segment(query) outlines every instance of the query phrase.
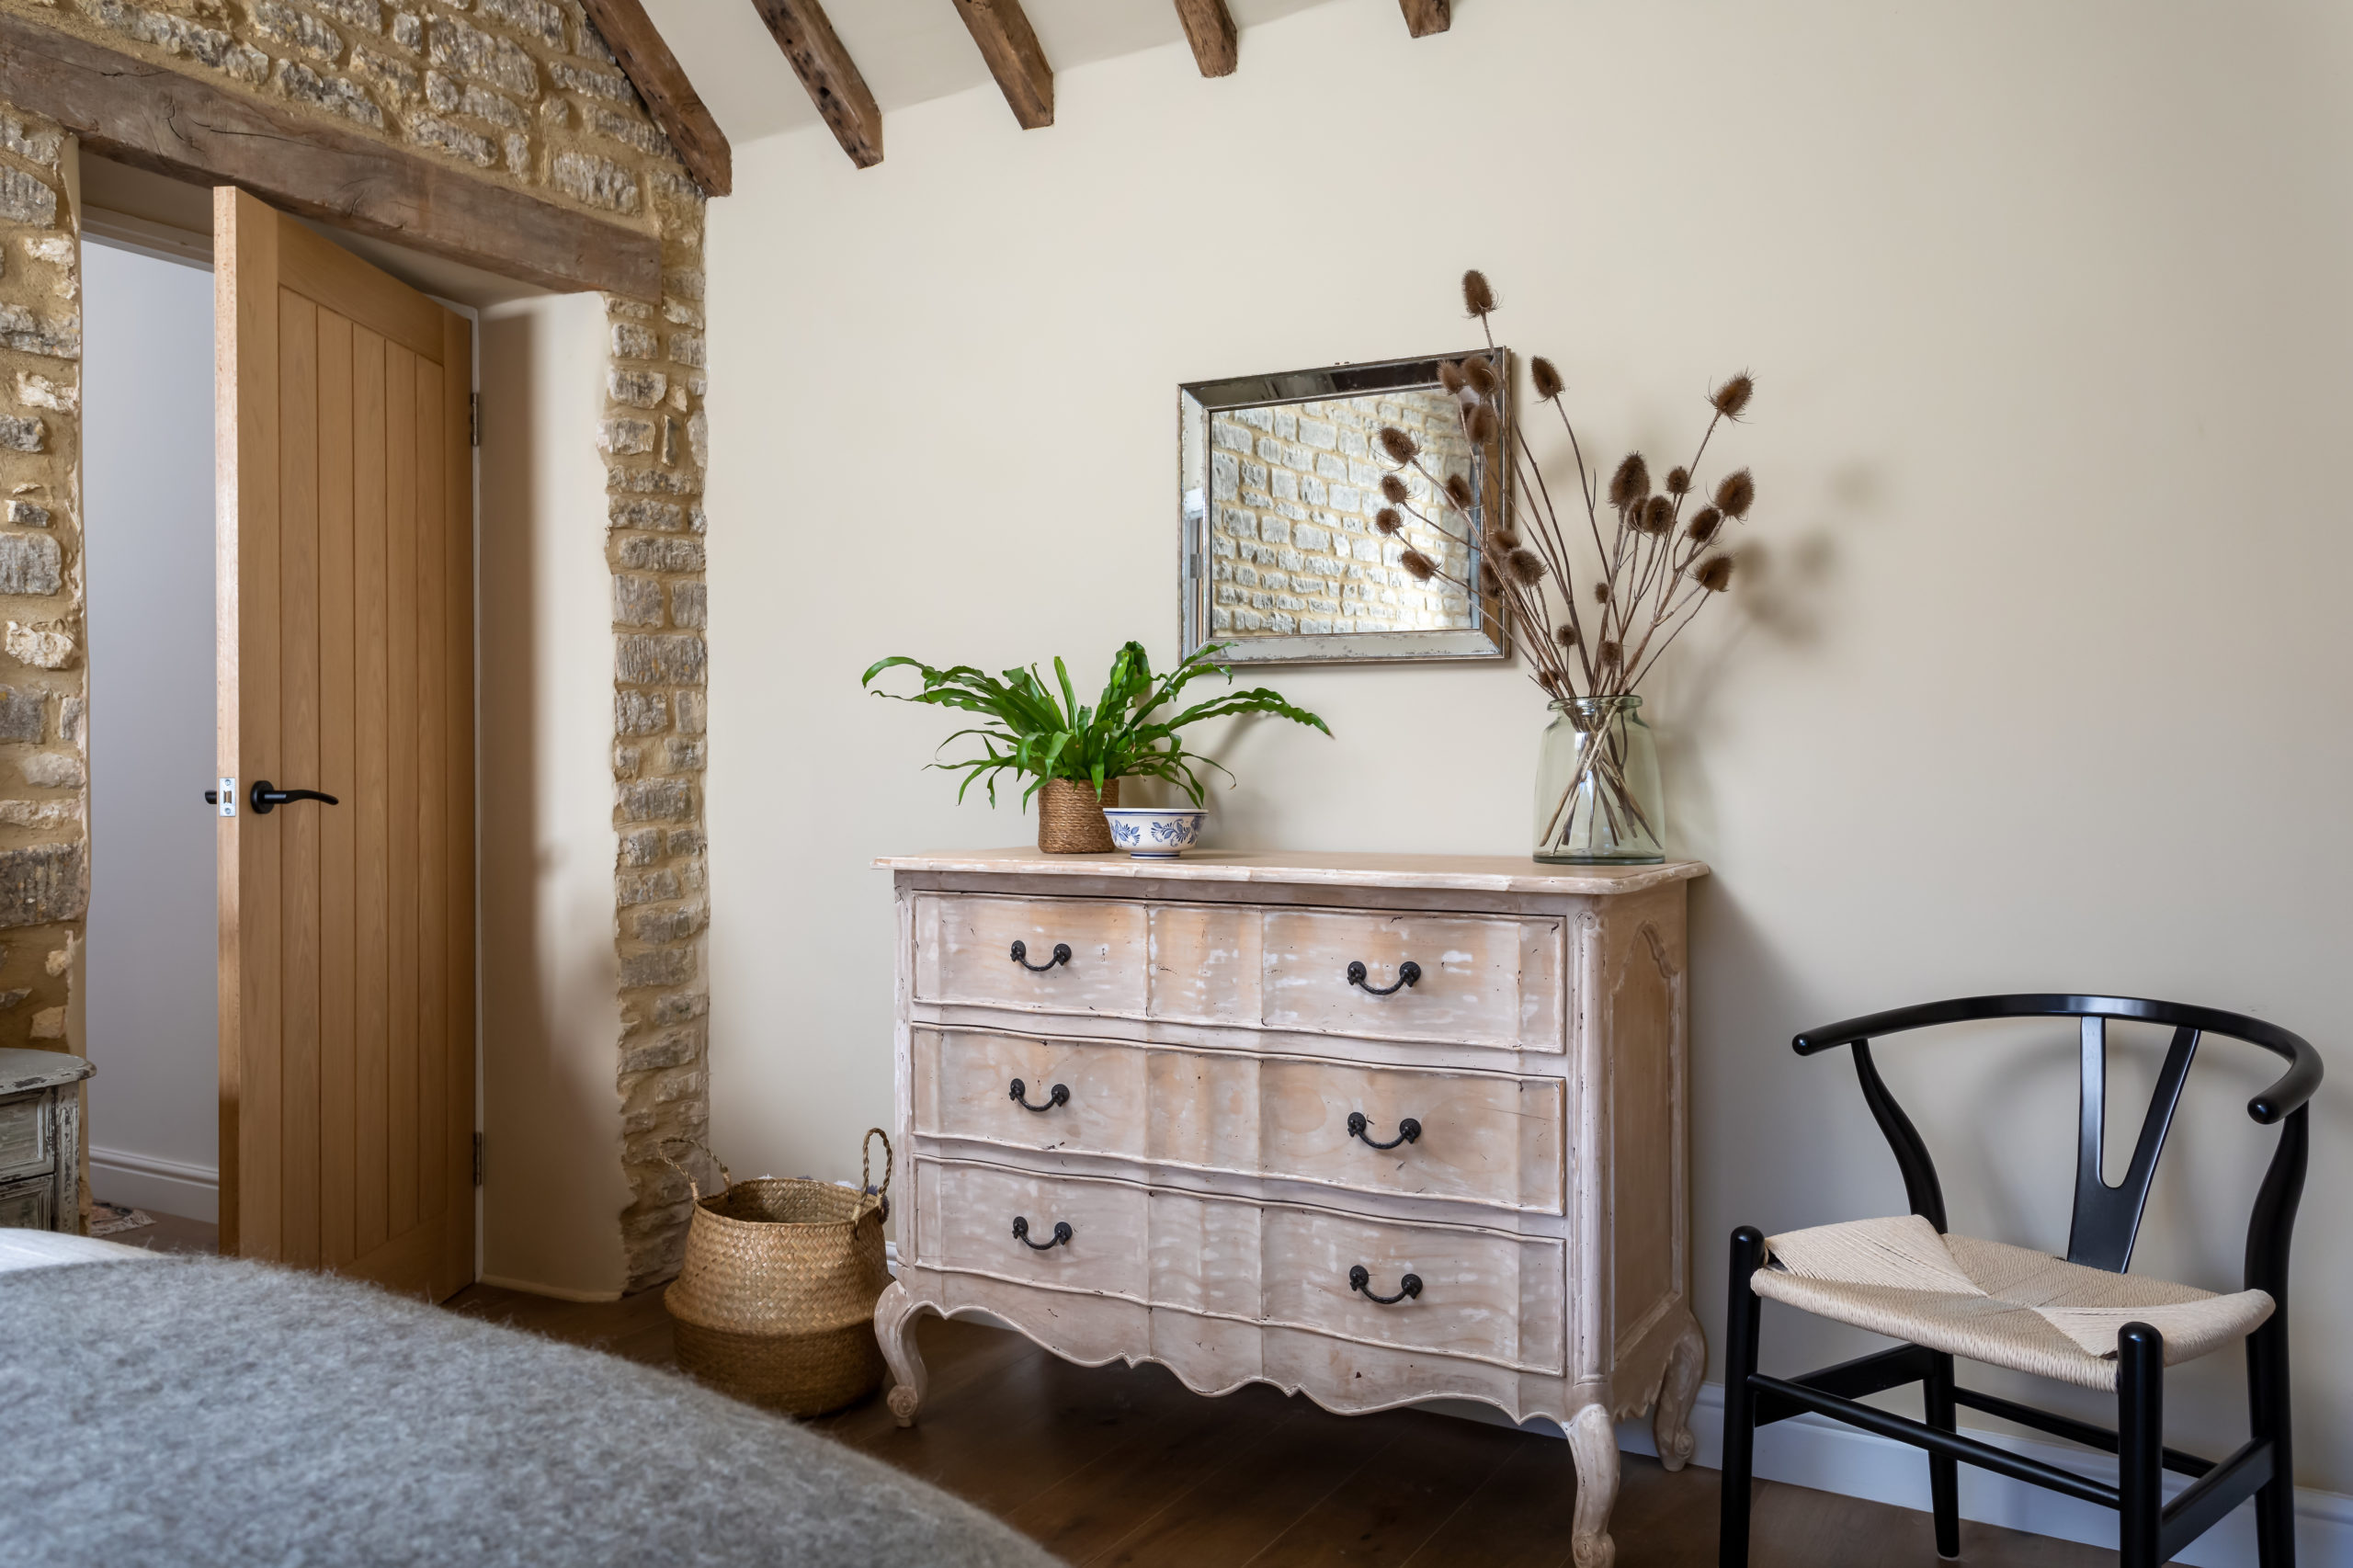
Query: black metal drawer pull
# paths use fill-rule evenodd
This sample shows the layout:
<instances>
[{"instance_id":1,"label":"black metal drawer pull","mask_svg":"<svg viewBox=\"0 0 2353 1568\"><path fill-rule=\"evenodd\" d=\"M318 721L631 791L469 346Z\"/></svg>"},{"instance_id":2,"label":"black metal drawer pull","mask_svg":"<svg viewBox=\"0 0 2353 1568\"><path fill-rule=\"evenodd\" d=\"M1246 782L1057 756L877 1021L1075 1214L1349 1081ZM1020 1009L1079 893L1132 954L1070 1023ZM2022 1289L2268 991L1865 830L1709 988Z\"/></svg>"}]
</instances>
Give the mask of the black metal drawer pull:
<instances>
[{"instance_id":1,"label":"black metal drawer pull","mask_svg":"<svg viewBox=\"0 0 2353 1568\"><path fill-rule=\"evenodd\" d=\"M1417 1142L1423 1130L1418 1119L1407 1118L1398 1122L1398 1135L1388 1142L1378 1142L1370 1137L1368 1118L1361 1112L1351 1112L1347 1120L1347 1131L1374 1150L1387 1150L1396 1148L1401 1144Z\"/></svg>"},{"instance_id":2,"label":"black metal drawer pull","mask_svg":"<svg viewBox=\"0 0 2353 1568\"><path fill-rule=\"evenodd\" d=\"M1017 1077L1009 1082L1009 1097L1027 1110L1042 1113L1055 1107L1066 1104L1070 1101L1070 1092L1064 1084L1053 1084L1043 1104L1031 1104L1026 1099L1027 1088L1024 1079Z\"/></svg>"},{"instance_id":3,"label":"black metal drawer pull","mask_svg":"<svg viewBox=\"0 0 2353 1568\"><path fill-rule=\"evenodd\" d=\"M1022 940L1017 939L1011 944L1010 954L1013 960L1032 972L1043 972L1057 966L1069 963L1073 956L1072 949L1067 943L1057 943L1049 960L1042 964L1029 963L1027 944Z\"/></svg>"},{"instance_id":4,"label":"black metal drawer pull","mask_svg":"<svg viewBox=\"0 0 2353 1568\"><path fill-rule=\"evenodd\" d=\"M1397 1293L1387 1296L1377 1294L1370 1289L1370 1275L1366 1266L1357 1265L1349 1270L1349 1283L1352 1290L1362 1293L1369 1301L1384 1305L1396 1304L1405 1300L1418 1297L1423 1290L1423 1282L1418 1275L1410 1272L1403 1275Z\"/></svg>"},{"instance_id":5,"label":"black metal drawer pull","mask_svg":"<svg viewBox=\"0 0 2353 1568\"><path fill-rule=\"evenodd\" d=\"M1396 981L1387 987L1375 987L1368 983L1369 971L1361 960L1351 962L1345 972L1347 983L1376 995L1390 995L1404 988L1409 988L1416 984L1423 972L1417 962L1409 960L1398 966Z\"/></svg>"},{"instance_id":6,"label":"black metal drawer pull","mask_svg":"<svg viewBox=\"0 0 2353 1568\"><path fill-rule=\"evenodd\" d=\"M1025 1216L1016 1216L1012 1222L1012 1233L1015 1238L1034 1250L1042 1251L1071 1243L1074 1233L1072 1226L1067 1221L1057 1221L1053 1228L1051 1240L1042 1244L1029 1239L1030 1224ZM1418 1280L1414 1287L1418 1291Z\"/></svg>"}]
</instances>

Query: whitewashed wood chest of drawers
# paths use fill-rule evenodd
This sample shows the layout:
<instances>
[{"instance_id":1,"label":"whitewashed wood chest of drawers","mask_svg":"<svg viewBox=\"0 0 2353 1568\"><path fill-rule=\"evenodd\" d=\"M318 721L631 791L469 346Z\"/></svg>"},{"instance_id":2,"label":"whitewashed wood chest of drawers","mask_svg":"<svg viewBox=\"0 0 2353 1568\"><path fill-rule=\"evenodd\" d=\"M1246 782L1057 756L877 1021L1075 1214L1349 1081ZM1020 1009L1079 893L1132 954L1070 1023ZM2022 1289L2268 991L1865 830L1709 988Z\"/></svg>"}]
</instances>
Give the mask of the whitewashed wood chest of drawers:
<instances>
[{"instance_id":1,"label":"whitewashed wood chest of drawers","mask_svg":"<svg viewBox=\"0 0 2353 1568\"><path fill-rule=\"evenodd\" d=\"M911 1324L920 1312L990 1312L1072 1361L1156 1360L1204 1394L1266 1381L1347 1414L1449 1395L1563 1424L1580 1472L1573 1547L1580 1568L1611 1562L1607 1520L1618 1483L1613 1421L1653 1406L1657 1448L1671 1469L1691 1454L1688 1420L1706 1356L1689 1305L1685 891L1705 867L1552 868L1517 858L1206 854L1171 862L1018 850L892 858L898 921L896 1116L907 1165L896 1219L901 1270L875 1313L901 1424L915 1420L925 1385Z\"/></svg>"}]
</instances>

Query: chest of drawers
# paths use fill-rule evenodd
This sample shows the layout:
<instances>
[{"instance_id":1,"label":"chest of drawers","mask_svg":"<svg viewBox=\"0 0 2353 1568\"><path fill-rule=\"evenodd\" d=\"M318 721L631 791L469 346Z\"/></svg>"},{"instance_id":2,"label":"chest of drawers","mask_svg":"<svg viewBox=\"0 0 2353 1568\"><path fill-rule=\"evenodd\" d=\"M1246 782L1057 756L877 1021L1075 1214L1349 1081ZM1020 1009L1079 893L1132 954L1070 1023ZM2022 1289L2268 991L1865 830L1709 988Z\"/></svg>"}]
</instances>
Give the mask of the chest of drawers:
<instances>
[{"instance_id":1,"label":"chest of drawers","mask_svg":"<svg viewBox=\"0 0 2353 1568\"><path fill-rule=\"evenodd\" d=\"M1347 1414L1450 1396L1563 1426L1580 1471L1573 1541L1579 1568L1606 1568L1617 1473L1614 1421L1651 1408L1661 1458L1677 1469L1693 1450L1687 1422L1706 1356L1689 1304L1685 887L1704 867L1548 868L1518 858L1208 854L1171 862L968 851L891 859L898 914L896 1114L909 1170L897 1219L901 1268L875 1314L901 1424L916 1418L925 1381L910 1327L919 1313L990 1312L1075 1362L1156 1360L1204 1394L1266 1381Z\"/></svg>"}]
</instances>

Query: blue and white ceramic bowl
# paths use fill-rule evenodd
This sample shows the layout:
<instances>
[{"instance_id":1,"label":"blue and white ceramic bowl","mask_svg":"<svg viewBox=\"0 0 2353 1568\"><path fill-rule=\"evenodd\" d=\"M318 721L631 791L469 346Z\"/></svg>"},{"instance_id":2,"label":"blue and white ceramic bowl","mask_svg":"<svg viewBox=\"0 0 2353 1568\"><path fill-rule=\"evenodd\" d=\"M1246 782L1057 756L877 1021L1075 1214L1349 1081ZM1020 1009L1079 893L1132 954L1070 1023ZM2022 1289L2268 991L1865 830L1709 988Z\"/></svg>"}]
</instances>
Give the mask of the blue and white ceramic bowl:
<instances>
[{"instance_id":1,"label":"blue and white ceramic bowl","mask_svg":"<svg viewBox=\"0 0 2353 1568\"><path fill-rule=\"evenodd\" d=\"M1193 808L1105 808L1115 848L1126 850L1132 858L1175 858L1198 846L1206 810Z\"/></svg>"}]
</instances>

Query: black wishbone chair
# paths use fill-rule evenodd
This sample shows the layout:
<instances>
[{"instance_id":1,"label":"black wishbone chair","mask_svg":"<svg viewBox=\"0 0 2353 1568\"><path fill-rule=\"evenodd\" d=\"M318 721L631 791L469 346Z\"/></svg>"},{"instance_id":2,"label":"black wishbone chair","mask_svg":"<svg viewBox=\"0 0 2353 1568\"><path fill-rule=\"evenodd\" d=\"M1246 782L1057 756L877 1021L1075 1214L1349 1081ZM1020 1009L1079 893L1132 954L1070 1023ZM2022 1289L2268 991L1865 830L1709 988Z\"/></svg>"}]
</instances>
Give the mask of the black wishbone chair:
<instances>
[{"instance_id":1,"label":"black wishbone chair","mask_svg":"<svg viewBox=\"0 0 2353 1568\"><path fill-rule=\"evenodd\" d=\"M2261 1020L2197 1006L2129 998L2027 994L1950 1000L1857 1018L1796 1037L1800 1056L1850 1046L1865 1101L1894 1153L1912 1214L1820 1227L1768 1239L1748 1225L1733 1233L1727 1334L1720 1564L1746 1568L1756 1427L1810 1411L1927 1450L1938 1554L1959 1556L1958 1460L2119 1511L2120 1568L2157 1568L2252 1495L2262 1568L2293 1568L2294 1538L2287 1289L2291 1231L2307 1169L2310 1099L2323 1077L2320 1057L2302 1038ZM1947 1233L1943 1197L1925 1143L1872 1065L1870 1040L1926 1027L1976 1020L2062 1017L2081 1020L2081 1115L2071 1234L2066 1259ZM2256 1124L2284 1123L2247 1226L2243 1291L2223 1296L2125 1273L2165 1137L2203 1035L2227 1036L2287 1059L2288 1071L2247 1105ZM2219 1462L2162 1446L2163 1368L2245 1339L2251 1437ZM2123 1183L2111 1187L2102 1175L2107 1019L2168 1025L2175 1030ZM1791 1380L1757 1371L1761 1297L1910 1343ZM2116 1392L2119 1422L2114 1432L1954 1384L1955 1355ZM1966 1406L2119 1457L2114 1487L1957 1434L1956 1406ZM1858 1403L1867 1395L1916 1382L1924 1384L1925 1425ZM2197 1478L2169 1506L2163 1502L2163 1470Z\"/></svg>"}]
</instances>

